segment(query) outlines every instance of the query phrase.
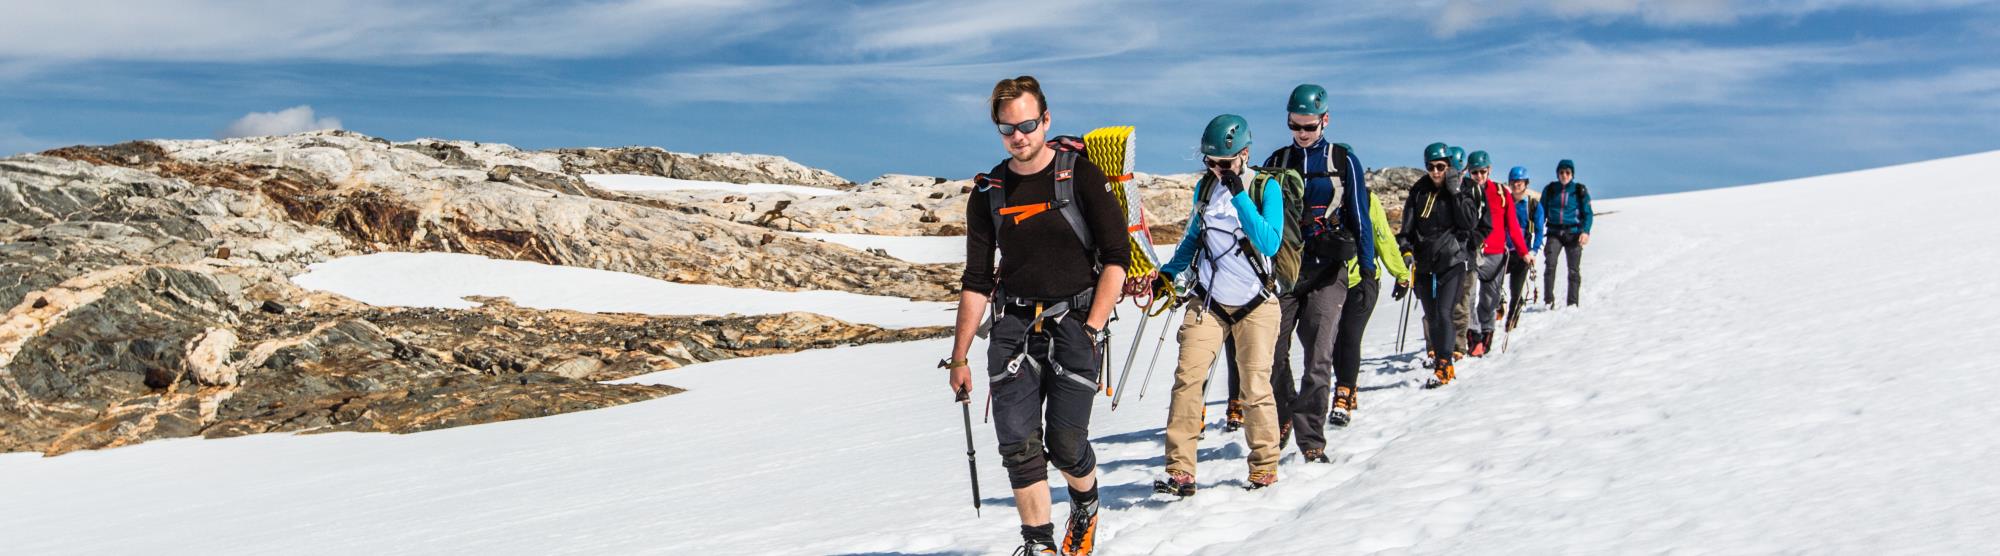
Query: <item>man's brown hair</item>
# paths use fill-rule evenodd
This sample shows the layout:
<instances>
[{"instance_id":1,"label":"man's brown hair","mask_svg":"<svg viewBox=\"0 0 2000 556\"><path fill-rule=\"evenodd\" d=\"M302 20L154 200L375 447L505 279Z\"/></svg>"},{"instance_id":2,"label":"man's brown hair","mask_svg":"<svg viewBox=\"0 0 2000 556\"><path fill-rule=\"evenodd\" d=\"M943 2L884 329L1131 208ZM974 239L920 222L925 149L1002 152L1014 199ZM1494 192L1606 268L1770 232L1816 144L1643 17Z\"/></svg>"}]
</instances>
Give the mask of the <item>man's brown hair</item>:
<instances>
[{"instance_id":1,"label":"man's brown hair","mask_svg":"<svg viewBox=\"0 0 2000 556\"><path fill-rule=\"evenodd\" d=\"M990 96L990 117L997 121L999 112L1003 105L1025 95L1032 95L1036 100L1039 107L1038 115L1047 113L1047 102L1038 81L1033 76L1023 75L1018 77L1000 80L995 85Z\"/></svg>"}]
</instances>

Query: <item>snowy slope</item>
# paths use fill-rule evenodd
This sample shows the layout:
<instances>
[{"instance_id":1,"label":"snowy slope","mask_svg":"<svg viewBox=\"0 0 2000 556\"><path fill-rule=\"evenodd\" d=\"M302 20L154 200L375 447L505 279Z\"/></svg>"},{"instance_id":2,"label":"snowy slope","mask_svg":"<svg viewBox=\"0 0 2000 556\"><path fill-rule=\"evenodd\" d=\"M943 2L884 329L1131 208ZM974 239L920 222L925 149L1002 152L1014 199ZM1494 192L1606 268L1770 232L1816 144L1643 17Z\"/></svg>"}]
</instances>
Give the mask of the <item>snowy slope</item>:
<instances>
[{"instance_id":1,"label":"snowy slope","mask_svg":"<svg viewBox=\"0 0 2000 556\"><path fill-rule=\"evenodd\" d=\"M777 184L741 184L722 182L690 180L652 176L611 174L587 174L580 176L589 184L607 190L634 192L680 191L726 191L742 193L784 193L805 196L842 195L843 191L817 187Z\"/></svg>"},{"instance_id":2,"label":"snowy slope","mask_svg":"<svg viewBox=\"0 0 2000 556\"><path fill-rule=\"evenodd\" d=\"M892 236L861 234L801 232L798 236L839 244L858 249L883 249L889 256L915 263L961 263L965 260L966 248L966 236Z\"/></svg>"},{"instance_id":3,"label":"snowy slope","mask_svg":"<svg viewBox=\"0 0 2000 556\"><path fill-rule=\"evenodd\" d=\"M1168 368L1114 414L1101 401L1092 427L1104 484L1102 553L1548 553L1553 552L1894 553L1985 552L2000 544L2000 524L1985 509L1999 505L2000 406L1983 340L2000 337L1999 255L1981 244L1981 208L2000 201L2000 152L1746 188L1606 201L1588 257L1584 307L1528 315L1507 353L1466 364L1454 386L1426 392L1406 354L1392 354L1398 305L1384 297L1368 335L1357 424L1331 437L1334 465L1305 465L1289 447L1275 488L1242 492L1244 446L1213 428L1202 452L1200 495L1173 503L1151 495L1144 483L1160 473ZM0 454L0 518L15 553L437 553L813 554L855 552L1006 553L1015 541L1015 521L989 426L975 425L985 517L970 510L959 414L933 365L949 346L940 340L722 361L633 379L688 387L685 394L610 409L401 436L350 433L166 441L60 457ZM1129 339L1136 320L1129 312L1114 329Z\"/></svg>"},{"instance_id":4,"label":"snowy slope","mask_svg":"<svg viewBox=\"0 0 2000 556\"><path fill-rule=\"evenodd\" d=\"M900 328L948 323L955 303L923 302L834 291L802 291L782 292L669 282L640 275L593 269L547 265L524 261L499 260L466 254L385 252L337 259L312 265L307 273L292 279L304 288L333 292L373 305L467 308L479 305L463 298L469 296L507 297L521 307L598 312L620 312L668 315L770 314L797 311L817 313L857 323Z\"/></svg>"}]
</instances>

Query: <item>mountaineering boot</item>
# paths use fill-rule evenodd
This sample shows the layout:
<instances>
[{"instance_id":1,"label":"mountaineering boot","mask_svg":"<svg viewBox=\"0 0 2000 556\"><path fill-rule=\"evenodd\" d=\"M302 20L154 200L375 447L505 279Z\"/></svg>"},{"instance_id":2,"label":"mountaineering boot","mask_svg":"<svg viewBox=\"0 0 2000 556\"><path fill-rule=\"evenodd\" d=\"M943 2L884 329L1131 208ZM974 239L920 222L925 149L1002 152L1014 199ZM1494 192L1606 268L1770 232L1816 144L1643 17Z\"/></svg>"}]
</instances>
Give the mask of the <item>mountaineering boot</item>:
<instances>
[{"instance_id":1,"label":"mountaineering boot","mask_svg":"<svg viewBox=\"0 0 2000 556\"><path fill-rule=\"evenodd\" d=\"M1305 450L1302 454L1304 461L1311 463L1330 463L1330 459L1325 455L1324 450Z\"/></svg>"},{"instance_id":2,"label":"mountaineering boot","mask_svg":"<svg viewBox=\"0 0 2000 556\"><path fill-rule=\"evenodd\" d=\"M1078 502L1072 497L1072 510L1068 521L1066 533L1061 546L1062 553L1071 556L1088 556L1094 548L1094 536L1098 520L1098 502L1094 487L1088 495L1090 499L1086 502Z\"/></svg>"},{"instance_id":3,"label":"mountaineering boot","mask_svg":"<svg viewBox=\"0 0 2000 556\"><path fill-rule=\"evenodd\" d=\"M1489 334L1482 332L1474 333L1473 341L1469 355L1473 357L1480 358L1484 357L1488 351L1488 342Z\"/></svg>"},{"instance_id":4,"label":"mountaineering boot","mask_svg":"<svg viewBox=\"0 0 2000 556\"><path fill-rule=\"evenodd\" d=\"M1024 542L1022 546L1012 553L1016 556L1028 556L1059 555L1060 553L1053 539L1053 523L1037 526L1022 525L1021 529Z\"/></svg>"},{"instance_id":5,"label":"mountaineering boot","mask_svg":"<svg viewBox=\"0 0 2000 556\"><path fill-rule=\"evenodd\" d=\"M1249 475L1247 480L1248 484L1247 489L1252 490L1263 488L1274 484L1278 478L1275 471L1252 471Z\"/></svg>"},{"instance_id":6,"label":"mountaineering boot","mask_svg":"<svg viewBox=\"0 0 2000 556\"><path fill-rule=\"evenodd\" d=\"M1353 412L1356 408L1355 388L1345 386L1336 386L1333 402L1333 406L1329 414L1329 425L1344 427L1351 422Z\"/></svg>"},{"instance_id":7,"label":"mountaineering boot","mask_svg":"<svg viewBox=\"0 0 2000 556\"><path fill-rule=\"evenodd\" d=\"M1235 399L1228 400L1226 415L1226 422L1224 428L1225 432L1236 432L1241 428L1243 420L1243 412L1242 401Z\"/></svg>"},{"instance_id":8,"label":"mountaineering boot","mask_svg":"<svg viewBox=\"0 0 2000 556\"><path fill-rule=\"evenodd\" d=\"M1426 384L1425 388L1435 388L1447 385L1455 378L1455 370L1452 363L1440 361L1437 365L1434 371L1434 377Z\"/></svg>"},{"instance_id":9,"label":"mountaineering boot","mask_svg":"<svg viewBox=\"0 0 2000 556\"><path fill-rule=\"evenodd\" d=\"M1154 485L1155 493L1170 494L1183 498L1193 495L1196 489L1193 476L1185 473L1170 471L1165 479L1155 480Z\"/></svg>"},{"instance_id":10,"label":"mountaineering boot","mask_svg":"<svg viewBox=\"0 0 2000 556\"><path fill-rule=\"evenodd\" d=\"M1291 422L1287 421L1280 424L1280 437L1278 445L1281 450L1291 439L1292 427Z\"/></svg>"}]
</instances>

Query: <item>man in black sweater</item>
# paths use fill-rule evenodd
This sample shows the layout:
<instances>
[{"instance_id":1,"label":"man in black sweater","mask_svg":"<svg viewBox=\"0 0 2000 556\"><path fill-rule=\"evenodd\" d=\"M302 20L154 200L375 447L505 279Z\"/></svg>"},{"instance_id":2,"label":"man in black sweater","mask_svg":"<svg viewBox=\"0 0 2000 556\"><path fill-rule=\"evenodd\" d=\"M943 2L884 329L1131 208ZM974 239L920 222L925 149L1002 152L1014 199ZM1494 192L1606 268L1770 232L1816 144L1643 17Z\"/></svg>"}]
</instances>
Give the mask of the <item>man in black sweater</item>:
<instances>
[{"instance_id":1,"label":"man in black sweater","mask_svg":"<svg viewBox=\"0 0 2000 556\"><path fill-rule=\"evenodd\" d=\"M996 432L1021 522L1026 553L1055 553L1047 472L1051 462L1065 476L1072 506L1061 554L1087 554L1094 543L1098 496L1095 455L1088 441L1088 422L1100 378L1105 326L1121 292L1130 253L1123 210L1106 187L1105 175L1080 152L1057 148L1046 141L1049 118L1046 100L1035 78L1023 76L997 82L990 97L991 115L1010 157L979 181L967 204L967 255L952 355L942 365L950 370L949 385L965 401L972 388L968 352L990 304L993 310L986 366Z\"/></svg>"}]
</instances>

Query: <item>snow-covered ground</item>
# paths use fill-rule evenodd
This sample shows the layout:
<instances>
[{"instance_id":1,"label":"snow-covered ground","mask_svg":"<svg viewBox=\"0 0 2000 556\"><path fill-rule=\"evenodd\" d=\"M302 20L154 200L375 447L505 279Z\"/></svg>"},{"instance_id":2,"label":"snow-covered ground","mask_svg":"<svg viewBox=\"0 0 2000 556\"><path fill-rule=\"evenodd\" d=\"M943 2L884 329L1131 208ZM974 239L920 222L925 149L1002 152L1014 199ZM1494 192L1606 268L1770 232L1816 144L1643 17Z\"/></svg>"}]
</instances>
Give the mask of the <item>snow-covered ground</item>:
<instances>
[{"instance_id":1,"label":"snow-covered ground","mask_svg":"<svg viewBox=\"0 0 2000 556\"><path fill-rule=\"evenodd\" d=\"M292 279L300 287L331 292L373 305L469 308L479 304L463 298L470 296L508 297L517 305L530 308L674 315L771 314L798 311L818 313L852 322L899 328L950 323L954 303L931 302L821 290L783 292L670 282L639 275L593 269L546 265L533 262L491 259L469 254L385 252L337 259L312 265L308 272Z\"/></svg>"},{"instance_id":2,"label":"snow-covered ground","mask_svg":"<svg viewBox=\"0 0 2000 556\"><path fill-rule=\"evenodd\" d=\"M883 250L893 257L913 263L961 263L965 260L966 240L965 236L896 236L836 233L803 232L795 234L804 238L815 239L863 250L874 248Z\"/></svg>"},{"instance_id":3,"label":"snow-covered ground","mask_svg":"<svg viewBox=\"0 0 2000 556\"><path fill-rule=\"evenodd\" d=\"M1332 465L1306 465L1288 447L1276 487L1245 492L1241 438L1211 429L1198 471L1203 492L1179 502L1152 495L1146 484L1161 472L1168 368L1114 413L1101 401L1092 422L1106 502L1099 542L1102 553L1987 553L2000 544L2000 523L1985 510L2000 505L2000 382L1987 379L1997 362L1980 343L2000 333L2000 255L1982 244L1986 207L2000 201L2000 152L1737 189L1605 201L1587 257L1583 307L1528 314L1506 353L1467 363L1452 387L1424 391L1407 353L1392 353L1399 305L1384 296L1366 340L1360 409L1353 427L1331 434ZM832 349L704 364L633 379L688 387L688 393L604 410L399 436L349 433L168 441L60 456L0 455L0 512L9 553L658 553L663 554L1006 553L1016 541L1016 524L990 426L974 423L985 517L970 509L959 412L934 365L949 344L940 340ZM1127 310L1116 360L1137 322Z\"/></svg>"},{"instance_id":4,"label":"snow-covered ground","mask_svg":"<svg viewBox=\"0 0 2000 556\"><path fill-rule=\"evenodd\" d=\"M796 232L801 237L825 241L863 250L874 248L884 250L889 256L914 263L963 263L965 259L966 236L895 236L859 234L807 232ZM1155 245L1155 253L1162 257L1171 256L1176 244Z\"/></svg>"},{"instance_id":5,"label":"snow-covered ground","mask_svg":"<svg viewBox=\"0 0 2000 556\"><path fill-rule=\"evenodd\" d=\"M784 193L805 196L841 195L844 191L815 187L794 185L754 183L750 184L689 180L651 176L614 174L586 174L581 177L591 185L608 190L634 192L682 191L725 191L754 194L761 193Z\"/></svg>"}]
</instances>

